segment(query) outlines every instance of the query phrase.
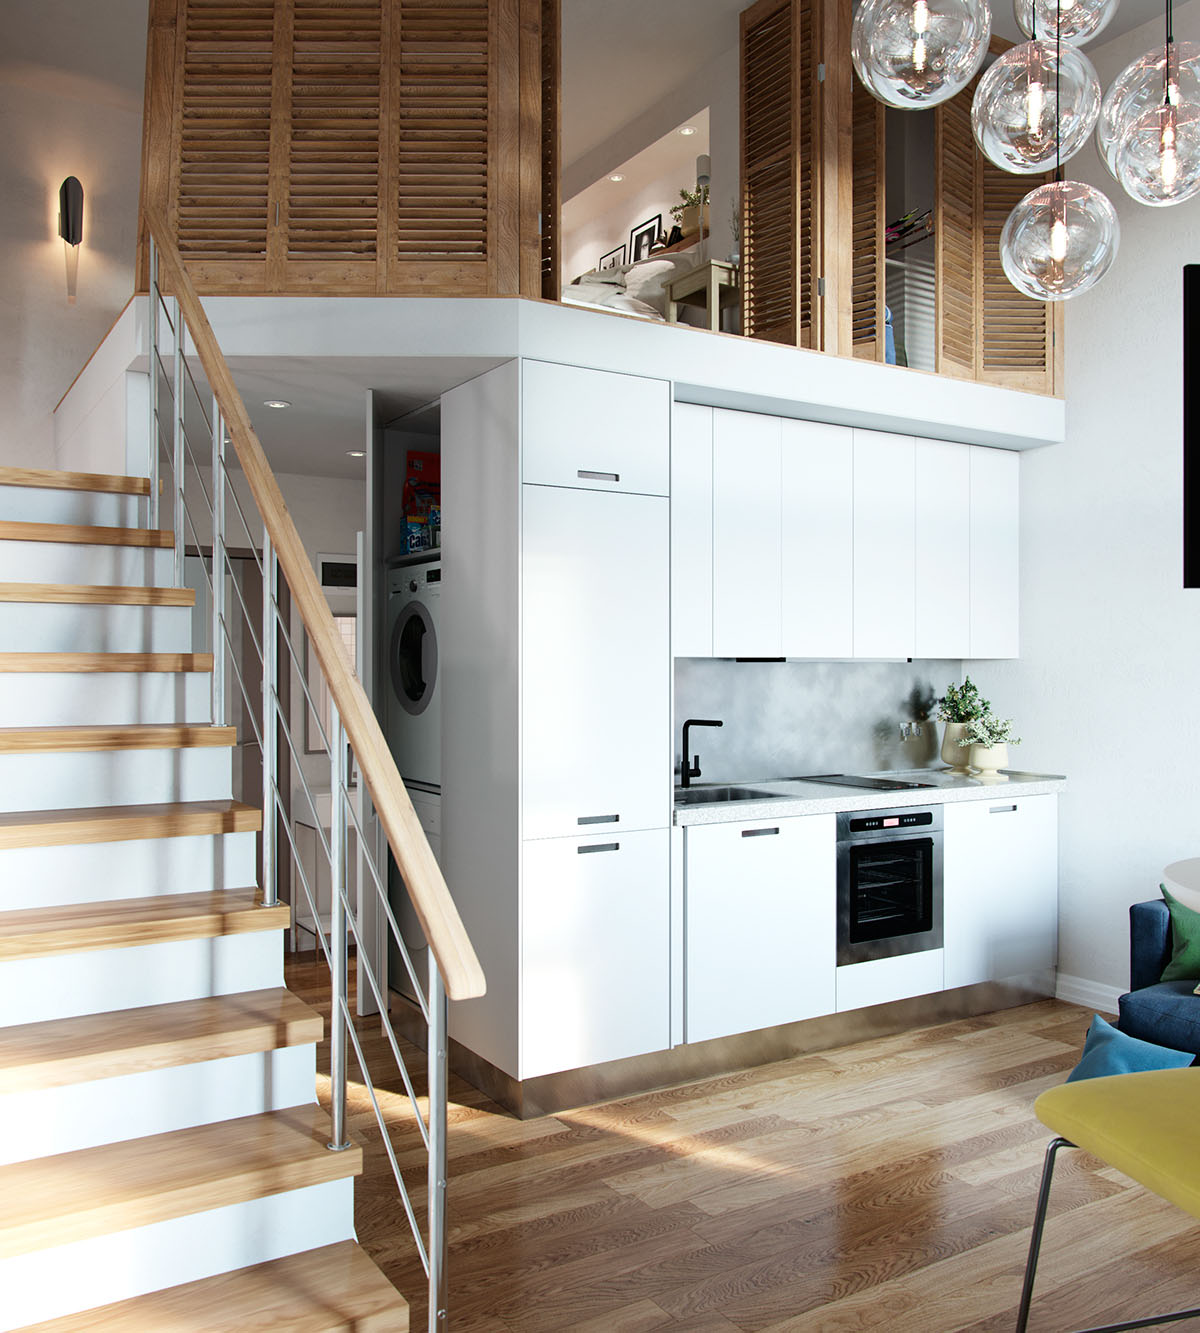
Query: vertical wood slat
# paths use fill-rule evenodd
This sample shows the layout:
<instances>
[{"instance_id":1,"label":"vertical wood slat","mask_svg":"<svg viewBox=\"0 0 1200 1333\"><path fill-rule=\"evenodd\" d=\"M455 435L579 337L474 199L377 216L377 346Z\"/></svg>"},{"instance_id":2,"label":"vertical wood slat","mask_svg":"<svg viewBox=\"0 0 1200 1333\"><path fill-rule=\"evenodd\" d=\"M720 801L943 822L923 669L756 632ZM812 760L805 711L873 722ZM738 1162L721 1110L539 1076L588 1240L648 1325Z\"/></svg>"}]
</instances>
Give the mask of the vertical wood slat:
<instances>
[{"instance_id":1,"label":"vertical wood slat","mask_svg":"<svg viewBox=\"0 0 1200 1333\"><path fill-rule=\"evenodd\" d=\"M148 232L145 219L147 205L156 206L165 216L171 216L171 172L174 117L177 31L177 0L151 0L149 12L139 195L139 219L136 273L136 290L143 293L149 289Z\"/></svg>"},{"instance_id":2,"label":"vertical wood slat","mask_svg":"<svg viewBox=\"0 0 1200 1333\"><path fill-rule=\"evenodd\" d=\"M853 294L856 254L845 224L852 218L855 202L853 169L855 142L854 110L860 86L849 58L852 0L820 0L814 18L820 44L813 58L824 67L824 78L815 85L814 120L818 174L814 196L818 202L814 235L814 279L824 277L824 292L816 294L820 336L813 346L850 356L853 339Z\"/></svg>"},{"instance_id":3,"label":"vertical wood slat","mask_svg":"<svg viewBox=\"0 0 1200 1333\"><path fill-rule=\"evenodd\" d=\"M851 195L850 237L852 258L850 350L855 357L885 361L885 204L886 156L884 107L855 77L852 102Z\"/></svg>"},{"instance_id":4,"label":"vertical wood slat","mask_svg":"<svg viewBox=\"0 0 1200 1333\"><path fill-rule=\"evenodd\" d=\"M936 373L965 378L976 378L978 360L980 297L977 212L978 192L977 152L970 124L970 107L975 85L973 81L969 88L935 109L935 205L934 209L936 358Z\"/></svg>"}]
</instances>

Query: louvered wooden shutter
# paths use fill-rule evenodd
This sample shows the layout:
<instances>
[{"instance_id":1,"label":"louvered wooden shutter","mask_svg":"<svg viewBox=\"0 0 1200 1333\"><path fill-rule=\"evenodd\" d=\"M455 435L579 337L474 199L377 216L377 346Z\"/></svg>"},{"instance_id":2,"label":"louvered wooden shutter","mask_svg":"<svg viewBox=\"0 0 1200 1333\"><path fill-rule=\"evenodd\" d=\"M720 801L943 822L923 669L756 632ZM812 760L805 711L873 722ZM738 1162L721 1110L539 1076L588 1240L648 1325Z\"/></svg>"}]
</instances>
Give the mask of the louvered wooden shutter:
<instances>
[{"instance_id":1,"label":"louvered wooden shutter","mask_svg":"<svg viewBox=\"0 0 1200 1333\"><path fill-rule=\"evenodd\" d=\"M883 105L866 90L855 75L852 98L852 152L851 175L852 205L851 233L852 255L852 348L855 357L885 360L884 320L885 267L884 262L885 150Z\"/></svg>"},{"instance_id":2,"label":"louvered wooden shutter","mask_svg":"<svg viewBox=\"0 0 1200 1333\"><path fill-rule=\"evenodd\" d=\"M268 244L275 4L270 0L181 0L181 56L175 103L177 153L172 174L171 192L178 246L198 285L260 291L265 287Z\"/></svg>"},{"instance_id":3,"label":"louvered wooden shutter","mask_svg":"<svg viewBox=\"0 0 1200 1333\"><path fill-rule=\"evenodd\" d=\"M742 255L743 332L752 337L810 347L818 346L817 265L820 254L816 228L819 193L817 151L817 30L815 0L761 0L741 15L742 101L742 180L743 184Z\"/></svg>"},{"instance_id":4,"label":"louvered wooden shutter","mask_svg":"<svg viewBox=\"0 0 1200 1333\"><path fill-rule=\"evenodd\" d=\"M966 378L975 378L980 325L978 183L979 155L972 135L970 114L975 82L968 88L936 109L935 163L935 308L938 373Z\"/></svg>"}]
</instances>

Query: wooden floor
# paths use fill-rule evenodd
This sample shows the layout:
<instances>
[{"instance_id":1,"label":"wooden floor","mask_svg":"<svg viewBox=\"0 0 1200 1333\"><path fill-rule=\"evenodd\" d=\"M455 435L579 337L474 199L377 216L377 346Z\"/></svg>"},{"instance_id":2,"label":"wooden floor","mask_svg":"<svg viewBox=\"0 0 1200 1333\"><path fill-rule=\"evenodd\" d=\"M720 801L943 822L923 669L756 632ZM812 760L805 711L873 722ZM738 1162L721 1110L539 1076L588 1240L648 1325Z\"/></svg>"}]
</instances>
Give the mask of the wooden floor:
<instances>
[{"instance_id":1,"label":"wooden floor","mask_svg":"<svg viewBox=\"0 0 1200 1333\"><path fill-rule=\"evenodd\" d=\"M451 1080L450 1326L454 1333L640 1333L644 1330L770 1330L775 1333L880 1329L893 1333L981 1333L1012 1329L1046 1133L1031 1111L1037 1093L1061 1081L1076 1060L1091 1014L1075 1006L1049 1001L529 1122L517 1122L465 1083ZM1061 1153L1029 1330L1048 1333L1200 1304L1199 1224L1090 1158ZM412 1304L412 1328L425 1328L424 1282L365 1091L352 1088L351 1129L366 1149L366 1174L356 1184L358 1240ZM423 1157L398 1077L379 1092L402 1169L423 1209ZM288 985L325 1012L323 965L289 964ZM368 1061L386 1069L377 1021L359 1025Z\"/></svg>"}]
</instances>

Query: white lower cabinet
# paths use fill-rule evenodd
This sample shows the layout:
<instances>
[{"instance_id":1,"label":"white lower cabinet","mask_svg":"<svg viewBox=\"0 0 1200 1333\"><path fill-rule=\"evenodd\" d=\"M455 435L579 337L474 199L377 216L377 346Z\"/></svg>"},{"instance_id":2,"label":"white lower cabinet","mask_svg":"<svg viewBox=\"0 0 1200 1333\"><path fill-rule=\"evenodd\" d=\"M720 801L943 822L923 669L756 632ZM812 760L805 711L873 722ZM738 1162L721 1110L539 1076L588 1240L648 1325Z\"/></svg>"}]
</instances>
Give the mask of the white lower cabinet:
<instances>
[{"instance_id":1,"label":"white lower cabinet","mask_svg":"<svg viewBox=\"0 0 1200 1333\"><path fill-rule=\"evenodd\" d=\"M873 960L839 967L836 979L837 1011L842 1012L938 992L944 988L944 950L934 949L920 952Z\"/></svg>"},{"instance_id":2,"label":"white lower cabinet","mask_svg":"<svg viewBox=\"0 0 1200 1333\"><path fill-rule=\"evenodd\" d=\"M526 841L522 850L520 1029L520 1078L525 1079L668 1048L670 1041L669 829Z\"/></svg>"},{"instance_id":3,"label":"white lower cabinet","mask_svg":"<svg viewBox=\"0 0 1200 1333\"><path fill-rule=\"evenodd\" d=\"M993 799L946 804L944 827L944 913L945 987L950 988L1037 973L1055 967L1057 951L1057 799L1053 794L1007 799L999 786Z\"/></svg>"},{"instance_id":4,"label":"white lower cabinet","mask_svg":"<svg viewBox=\"0 0 1200 1333\"><path fill-rule=\"evenodd\" d=\"M691 826L685 834L685 1040L695 1042L831 1013L834 1009L836 816L829 814L760 821Z\"/></svg>"}]
</instances>

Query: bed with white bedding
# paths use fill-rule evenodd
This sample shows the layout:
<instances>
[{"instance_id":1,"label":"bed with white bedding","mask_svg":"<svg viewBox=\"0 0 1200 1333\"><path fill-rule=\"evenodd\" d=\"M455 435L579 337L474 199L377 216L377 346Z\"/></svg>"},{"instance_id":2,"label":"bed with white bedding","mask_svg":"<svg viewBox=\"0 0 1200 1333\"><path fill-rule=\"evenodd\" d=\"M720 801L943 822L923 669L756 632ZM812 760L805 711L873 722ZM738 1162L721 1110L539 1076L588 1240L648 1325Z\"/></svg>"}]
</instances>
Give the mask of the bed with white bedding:
<instances>
[{"instance_id":1,"label":"bed with white bedding","mask_svg":"<svg viewBox=\"0 0 1200 1333\"><path fill-rule=\"evenodd\" d=\"M698 262L698 250L693 248L661 257L653 256L635 263L602 270L594 270L584 274L562 289L563 303L593 308L608 309L654 321L666 322L667 284L694 269Z\"/></svg>"}]
</instances>

